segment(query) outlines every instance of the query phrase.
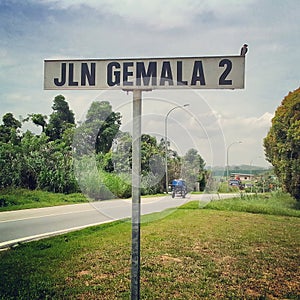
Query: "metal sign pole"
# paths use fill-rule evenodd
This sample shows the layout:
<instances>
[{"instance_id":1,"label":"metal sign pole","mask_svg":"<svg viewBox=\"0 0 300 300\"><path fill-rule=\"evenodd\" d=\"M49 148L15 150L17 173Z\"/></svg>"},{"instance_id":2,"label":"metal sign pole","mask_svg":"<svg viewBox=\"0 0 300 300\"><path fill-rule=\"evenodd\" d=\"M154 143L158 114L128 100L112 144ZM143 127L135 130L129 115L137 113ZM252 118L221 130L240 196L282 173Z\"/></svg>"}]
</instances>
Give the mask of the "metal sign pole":
<instances>
[{"instance_id":1,"label":"metal sign pole","mask_svg":"<svg viewBox=\"0 0 300 300\"><path fill-rule=\"evenodd\" d=\"M141 206L140 197L140 185L141 163L141 114L142 90L135 89L133 92L133 130L132 153L132 246L131 261L132 259L131 268L131 300L140 300L140 210Z\"/></svg>"}]
</instances>

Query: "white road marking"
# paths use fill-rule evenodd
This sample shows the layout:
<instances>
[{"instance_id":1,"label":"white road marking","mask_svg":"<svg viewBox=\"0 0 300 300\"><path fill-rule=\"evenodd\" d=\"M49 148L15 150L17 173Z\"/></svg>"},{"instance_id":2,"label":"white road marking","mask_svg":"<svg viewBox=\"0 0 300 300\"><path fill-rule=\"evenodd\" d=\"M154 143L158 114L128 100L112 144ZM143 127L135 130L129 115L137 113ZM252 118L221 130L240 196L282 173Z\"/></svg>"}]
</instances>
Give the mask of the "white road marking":
<instances>
[{"instance_id":1,"label":"white road marking","mask_svg":"<svg viewBox=\"0 0 300 300\"><path fill-rule=\"evenodd\" d=\"M30 236L25 237L8 241L0 243L0 250L3 250L13 245L24 242L30 242L28 241L38 240L43 238L57 235L65 233L82 229L89 227L111 222L116 221L114 220L107 220L101 222L88 224L80 226L70 228L56 231L46 233Z\"/></svg>"}]
</instances>

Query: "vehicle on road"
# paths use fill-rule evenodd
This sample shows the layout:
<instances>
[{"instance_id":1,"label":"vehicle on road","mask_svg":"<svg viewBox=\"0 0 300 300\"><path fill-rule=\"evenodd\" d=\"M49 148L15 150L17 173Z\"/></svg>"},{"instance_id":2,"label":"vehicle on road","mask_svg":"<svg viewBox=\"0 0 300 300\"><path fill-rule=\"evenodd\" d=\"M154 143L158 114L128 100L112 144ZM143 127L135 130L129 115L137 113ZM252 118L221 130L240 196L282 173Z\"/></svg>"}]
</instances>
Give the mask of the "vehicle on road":
<instances>
[{"instance_id":1,"label":"vehicle on road","mask_svg":"<svg viewBox=\"0 0 300 300\"><path fill-rule=\"evenodd\" d=\"M238 189L243 189L244 187L244 186L241 181L242 180L236 179L230 179L228 184L231 186L234 186L240 188Z\"/></svg>"},{"instance_id":2,"label":"vehicle on road","mask_svg":"<svg viewBox=\"0 0 300 300\"><path fill-rule=\"evenodd\" d=\"M174 179L172 182L171 186L172 192L172 198L174 198L176 196L180 196L184 199L187 193L187 189L186 182L184 180L180 179Z\"/></svg>"}]
</instances>

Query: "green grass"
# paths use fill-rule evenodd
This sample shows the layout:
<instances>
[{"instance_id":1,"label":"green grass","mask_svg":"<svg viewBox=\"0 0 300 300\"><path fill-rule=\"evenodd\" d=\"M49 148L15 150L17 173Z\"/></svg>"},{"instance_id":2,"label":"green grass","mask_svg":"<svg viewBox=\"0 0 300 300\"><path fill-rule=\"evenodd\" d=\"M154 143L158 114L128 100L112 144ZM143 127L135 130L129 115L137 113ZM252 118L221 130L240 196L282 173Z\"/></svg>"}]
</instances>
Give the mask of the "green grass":
<instances>
[{"instance_id":1,"label":"green grass","mask_svg":"<svg viewBox=\"0 0 300 300\"><path fill-rule=\"evenodd\" d=\"M3 211L24 209L33 208L37 208L53 206L79 203L88 202L88 199L84 195L79 193L69 194L52 193L39 190L35 190L33 191L25 189L6 189L4 190L0 190L0 212Z\"/></svg>"},{"instance_id":2,"label":"green grass","mask_svg":"<svg viewBox=\"0 0 300 300\"><path fill-rule=\"evenodd\" d=\"M199 202L191 202L170 214L162 213L161 218L159 213L144 217L141 227L141 299L300 299L300 219L296 217L266 214L264 210L257 214L237 211L231 206L230 210L209 209L208 205L199 209ZM11 250L0 252L0 299L130 299L130 267L131 223L119 221L51 238L24 244ZM278 201L282 208L293 209L289 197ZM265 200L267 206L274 201L271 196ZM242 202L246 199L235 199L236 202Z\"/></svg>"},{"instance_id":3,"label":"green grass","mask_svg":"<svg viewBox=\"0 0 300 300\"><path fill-rule=\"evenodd\" d=\"M260 213L274 215L289 216L300 217L299 203L297 201L287 194L281 193L268 193L264 194L255 194L253 195L241 194L241 198L235 198L227 199L220 201L212 201L203 207L207 209L212 209L226 211L236 211L254 213ZM196 205L195 203L190 205Z\"/></svg>"},{"instance_id":4,"label":"green grass","mask_svg":"<svg viewBox=\"0 0 300 300\"><path fill-rule=\"evenodd\" d=\"M219 187L218 190L219 193L235 193L240 192L240 189L236 186L229 186L227 182L227 181L223 182L222 182Z\"/></svg>"}]
</instances>

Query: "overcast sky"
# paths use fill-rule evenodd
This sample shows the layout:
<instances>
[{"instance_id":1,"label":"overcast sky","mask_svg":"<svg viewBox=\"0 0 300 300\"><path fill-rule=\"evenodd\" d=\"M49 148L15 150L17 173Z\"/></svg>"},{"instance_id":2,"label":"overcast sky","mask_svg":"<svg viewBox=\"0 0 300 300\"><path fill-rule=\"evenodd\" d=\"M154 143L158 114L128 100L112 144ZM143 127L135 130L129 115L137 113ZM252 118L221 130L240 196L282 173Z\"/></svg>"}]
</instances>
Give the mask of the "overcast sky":
<instances>
[{"instance_id":1,"label":"overcast sky","mask_svg":"<svg viewBox=\"0 0 300 300\"><path fill-rule=\"evenodd\" d=\"M143 93L143 131L155 135L159 138L164 135L165 117L169 110L178 105L189 103L188 107L174 110L168 120L168 135L173 147L181 154L191 147L197 149L208 165L225 165L227 151L229 155L229 163L233 165L248 164L268 166L264 158L263 141L271 124L271 119L276 109L287 94L299 87L300 0L227 0L179 0L146 0L0 0L0 107L1 117L8 112L12 112L16 118L32 113L50 114L54 97L59 94L64 95L75 115L77 121L81 119L93 100L109 100L115 111L120 111L123 116L123 130L131 130L131 105L132 94L115 91L43 91L43 59L58 58L121 58L238 55L241 47L245 42L250 46L246 58L246 87L241 90L204 90L156 91Z\"/></svg>"}]
</instances>

